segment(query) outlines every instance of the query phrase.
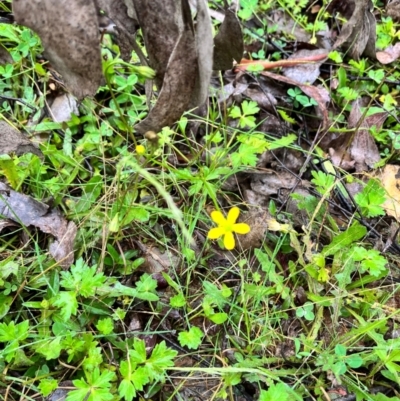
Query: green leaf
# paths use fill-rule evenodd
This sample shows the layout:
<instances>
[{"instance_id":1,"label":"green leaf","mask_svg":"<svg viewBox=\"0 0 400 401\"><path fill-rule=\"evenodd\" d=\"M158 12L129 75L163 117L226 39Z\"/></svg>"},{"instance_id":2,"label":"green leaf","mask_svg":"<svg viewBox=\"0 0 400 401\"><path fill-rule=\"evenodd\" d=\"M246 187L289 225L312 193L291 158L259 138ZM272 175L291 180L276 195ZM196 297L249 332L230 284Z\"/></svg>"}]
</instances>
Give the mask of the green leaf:
<instances>
[{"instance_id":1,"label":"green leaf","mask_svg":"<svg viewBox=\"0 0 400 401\"><path fill-rule=\"evenodd\" d=\"M230 295L219 289L216 285L212 283L207 281L203 281L203 285L206 296L206 300L212 304L213 304L221 308L226 304L228 299Z\"/></svg>"},{"instance_id":2,"label":"green leaf","mask_svg":"<svg viewBox=\"0 0 400 401\"><path fill-rule=\"evenodd\" d=\"M4 317L8 312L12 303L13 299L13 297L7 296L3 294L0 294L0 318Z\"/></svg>"},{"instance_id":3,"label":"green leaf","mask_svg":"<svg viewBox=\"0 0 400 401\"><path fill-rule=\"evenodd\" d=\"M171 307L175 308L179 308L185 306L186 304L186 300L184 295L181 292L176 295L170 298L170 303Z\"/></svg>"},{"instance_id":4,"label":"green leaf","mask_svg":"<svg viewBox=\"0 0 400 401\"><path fill-rule=\"evenodd\" d=\"M345 361L348 366L355 369L360 367L362 366L364 362L362 358L359 354L354 354L348 356Z\"/></svg>"},{"instance_id":5,"label":"green leaf","mask_svg":"<svg viewBox=\"0 0 400 401\"><path fill-rule=\"evenodd\" d=\"M215 313L206 315L208 319L210 319L213 323L218 324L223 324L228 319L228 315L226 313L222 312L220 313Z\"/></svg>"},{"instance_id":6,"label":"green leaf","mask_svg":"<svg viewBox=\"0 0 400 401\"><path fill-rule=\"evenodd\" d=\"M354 196L355 201L361 209L362 214L363 214L367 217L374 217L386 214L382 206L386 199L386 192L377 180L371 179L363 189L362 191Z\"/></svg>"},{"instance_id":7,"label":"green leaf","mask_svg":"<svg viewBox=\"0 0 400 401\"><path fill-rule=\"evenodd\" d=\"M355 261L361 261L361 272L367 271L373 276L377 277L386 269L387 259L381 255L377 250L372 249L368 250L362 247L356 246L353 249L353 254L352 256Z\"/></svg>"},{"instance_id":8,"label":"green leaf","mask_svg":"<svg viewBox=\"0 0 400 401\"><path fill-rule=\"evenodd\" d=\"M5 323L0 323L0 342L17 341L21 341L27 338L29 333L29 320L24 320L24 321L16 325L14 321L11 321L8 325Z\"/></svg>"},{"instance_id":9,"label":"green leaf","mask_svg":"<svg viewBox=\"0 0 400 401\"><path fill-rule=\"evenodd\" d=\"M98 322L96 326L96 327L102 334L107 335L113 332L114 328L114 326L113 322L111 318L107 317L108 318L100 319Z\"/></svg>"},{"instance_id":10,"label":"green leaf","mask_svg":"<svg viewBox=\"0 0 400 401\"><path fill-rule=\"evenodd\" d=\"M376 82L376 83L380 84L385 77L385 72L383 69L379 69L375 70L376 69L372 69L368 71L368 76Z\"/></svg>"},{"instance_id":11,"label":"green leaf","mask_svg":"<svg viewBox=\"0 0 400 401\"><path fill-rule=\"evenodd\" d=\"M66 271L61 273L62 278L60 283L64 288L69 289L74 291L78 294L84 297L90 297L94 296L97 288L104 284L106 279L102 273L96 273L97 265L90 267L81 258L76 261L75 265L71 265L70 272Z\"/></svg>"},{"instance_id":12,"label":"green leaf","mask_svg":"<svg viewBox=\"0 0 400 401\"><path fill-rule=\"evenodd\" d=\"M78 390L74 390L69 392L67 396L66 401L106 401L114 399L113 395L110 391L111 383L116 377L115 373L110 371L104 370L100 373L99 368L95 368L92 372L86 374L87 382L84 378L73 381L74 386L78 388ZM89 396L86 398L87 394Z\"/></svg>"},{"instance_id":13,"label":"green leaf","mask_svg":"<svg viewBox=\"0 0 400 401\"><path fill-rule=\"evenodd\" d=\"M147 368L145 367L139 367L131 374L131 379L134 384L135 388L139 391L143 391L144 386L149 383L150 379Z\"/></svg>"},{"instance_id":14,"label":"green leaf","mask_svg":"<svg viewBox=\"0 0 400 401\"><path fill-rule=\"evenodd\" d=\"M230 117L235 118L240 118L242 114L241 111L241 110L239 106L235 106L230 110L229 115Z\"/></svg>"},{"instance_id":15,"label":"green leaf","mask_svg":"<svg viewBox=\"0 0 400 401\"><path fill-rule=\"evenodd\" d=\"M335 354L339 356L346 356L347 352L347 348L341 344L337 344L335 347Z\"/></svg>"},{"instance_id":16,"label":"green leaf","mask_svg":"<svg viewBox=\"0 0 400 401\"><path fill-rule=\"evenodd\" d=\"M50 379L44 379L40 380L38 387L42 395L46 397L52 393L53 391L57 389L58 385L58 381L52 378L48 378Z\"/></svg>"},{"instance_id":17,"label":"green leaf","mask_svg":"<svg viewBox=\"0 0 400 401\"><path fill-rule=\"evenodd\" d=\"M143 363L145 363L146 359L146 350L145 343L144 341L137 338L134 338L133 347L134 348L129 350L129 354L133 362L138 364Z\"/></svg>"},{"instance_id":18,"label":"green leaf","mask_svg":"<svg viewBox=\"0 0 400 401\"><path fill-rule=\"evenodd\" d=\"M340 87L337 91L345 100L349 102L354 100L358 98L359 96L358 92L355 90L351 88L347 87L342 87L341 89Z\"/></svg>"},{"instance_id":19,"label":"green leaf","mask_svg":"<svg viewBox=\"0 0 400 401\"><path fill-rule=\"evenodd\" d=\"M150 357L146 362L146 367L148 372L150 376L157 380L165 374L165 370L169 367L174 365L173 361L176 356L178 352L167 347L165 341L160 342L162 343L157 344L152 353Z\"/></svg>"},{"instance_id":20,"label":"green leaf","mask_svg":"<svg viewBox=\"0 0 400 401\"><path fill-rule=\"evenodd\" d=\"M136 282L136 286L137 292L136 297L143 300L152 301L158 301L159 299L158 295L156 293L157 281L152 278L149 274L143 274L138 282Z\"/></svg>"},{"instance_id":21,"label":"green leaf","mask_svg":"<svg viewBox=\"0 0 400 401\"><path fill-rule=\"evenodd\" d=\"M288 386L282 383L276 383L278 384L273 384L269 387L267 391L263 390L261 390L260 394L259 401L288 401L289 399L289 390Z\"/></svg>"},{"instance_id":22,"label":"green leaf","mask_svg":"<svg viewBox=\"0 0 400 401\"><path fill-rule=\"evenodd\" d=\"M52 340L47 340L43 342L41 342L37 345L36 350L39 353L45 356L46 360L48 360L57 359L60 355L62 347L61 342L61 337L57 337Z\"/></svg>"},{"instance_id":23,"label":"green leaf","mask_svg":"<svg viewBox=\"0 0 400 401\"><path fill-rule=\"evenodd\" d=\"M257 114L260 110L260 108L258 106L257 102L244 100L241 105L243 112L244 115L252 115Z\"/></svg>"},{"instance_id":24,"label":"green leaf","mask_svg":"<svg viewBox=\"0 0 400 401\"><path fill-rule=\"evenodd\" d=\"M61 308L60 315L64 321L68 321L72 315L76 315L78 308L78 303L76 297L76 293L72 291L60 291L57 296L53 301L53 305Z\"/></svg>"},{"instance_id":25,"label":"green leaf","mask_svg":"<svg viewBox=\"0 0 400 401\"><path fill-rule=\"evenodd\" d=\"M121 396L127 401L132 401L135 396L136 396L136 392L134 386L130 380L124 379L123 379L120 384L118 388L118 391L120 395Z\"/></svg>"},{"instance_id":26,"label":"green leaf","mask_svg":"<svg viewBox=\"0 0 400 401\"><path fill-rule=\"evenodd\" d=\"M340 250L358 240L359 240L365 236L368 230L358 222L354 222L351 227L350 227L344 232L334 237L332 241L329 245L325 246L322 252L324 256L335 254Z\"/></svg>"},{"instance_id":27,"label":"green leaf","mask_svg":"<svg viewBox=\"0 0 400 401\"><path fill-rule=\"evenodd\" d=\"M204 334L201 329L200 329L196 326L192 326L189 331L184 331L180 333L179 332L178 339L179 341L181 346L186 346L190 349L198 349L201 343Z\"/></svg>"}]
</instances>

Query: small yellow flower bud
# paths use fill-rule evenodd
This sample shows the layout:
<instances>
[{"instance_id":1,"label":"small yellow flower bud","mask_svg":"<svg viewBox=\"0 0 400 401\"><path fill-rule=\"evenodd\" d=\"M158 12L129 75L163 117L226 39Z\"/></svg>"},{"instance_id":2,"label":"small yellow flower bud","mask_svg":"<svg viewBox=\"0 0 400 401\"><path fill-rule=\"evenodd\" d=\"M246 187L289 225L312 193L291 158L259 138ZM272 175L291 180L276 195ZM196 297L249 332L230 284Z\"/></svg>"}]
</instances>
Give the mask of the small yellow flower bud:
<instances>
[{"instance_id":1,"label":"small yellow flower bud","mask_svg":"<svg viewBox=\"0 0 400 401\"><path fill-rule=\"evenodd\" d=\"M146 150L144 146L142 145L137 145L136 148L136 152L138 155L142 155L145 154Z\"/></svg>"}]
</instances>

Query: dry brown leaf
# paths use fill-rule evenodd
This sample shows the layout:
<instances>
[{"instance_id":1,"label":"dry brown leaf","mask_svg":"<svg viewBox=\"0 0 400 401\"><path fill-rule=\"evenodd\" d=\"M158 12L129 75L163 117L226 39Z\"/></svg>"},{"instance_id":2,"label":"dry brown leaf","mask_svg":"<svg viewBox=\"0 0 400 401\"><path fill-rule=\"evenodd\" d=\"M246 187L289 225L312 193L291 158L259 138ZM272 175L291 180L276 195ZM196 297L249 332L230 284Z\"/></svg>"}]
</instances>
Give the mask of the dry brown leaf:
<instances>
[{"instance_id":1,"label":"dry brown leaf","mask_svg":"<svg viewBox=\"0 0 400 401\"><path fill-rule=\"evenodd\" d=\"M257 103L260 108L271 111L275 111L275 107L278 103L277 99L270 93L267 93L261 89L260 85L250 84L243 93L246 96Z\"/></svg>"},{"instance_id":2,"label":"dry brown leaf","mask_svg":"<svg viewBox=\"0 0 400 401\"><path fill-rule=\"evenodd\" d=\"M336 12L340 12L341 15L348 20L348 18L349 20L354 12L355 5L354 0L332 0L329 4L326 11L334 15Z\"/></svg>"},{"instance_id":3,"label":"dry brown leaf","mask_svg":"<svg viewBox=\"0 0 400 401\"><path fill-rule=\"evenodd\" d=\"M50 113L53 121L58 122L65 122L71 120L72 114L79 115L79 112L76 99L71 95L66 93L56 97L50 107Z\"/></svg>"},{"instance_id":4,"label":"dry brown leaf","mask_svg":"<svg viewBox=\"0 0 400 401\"><path fill-rule=\"evenodd\" d=\"M283 69L283 75L291 79L296 81L301 84L313 84L320 75L320 67L326 59L322 59L321 61L310 63L299 64L292 67L288 67ZM287 60L296 59L300 59L304 58L322 54L326 55L327 53L325 49L317 49L311 50L303 49L292 54Z\"/></svg>"},{"instance_id":5,"label":"dry brown leaf","mask_svg":"<svg viewBox=\"0 0 400 401\"><path fill-rule=\"evenodd\" d=\"M225 11L225 17L214 40L214 55L213 68L216 70L223 70L232 69L234 61L240 62L242 58L244 49L243 37L240 23L234 11L228 8Z\"/></svg>"},{"instance_id":6,"label":"dry brown leaf","mask_svg":"<svg viewBox=\"0 0 400 401\"><path fill-rule=\"evenodd\" d=\"M307 32L293 19L291 15L279 9L272 12L269 17L270 23L269 21L270 26L274 26L274 29L276 29L276 33L284 35L284 36L289 35L295 38L299 42L303 42L308 43L311 38L311 33Z\"/></svg>"},{"instance_id":7,"label":"dry brown leaf","mask_svg":"<svg viewBox=\"0 0 400 401\"><path fill-rule=\"evenodd\" d=\"M328 119L328 111L326 105L329 101L329 93L325 88L321 87L317 87L310 85L302 84L296 81L286 77L268 71L264 71L260 73L262 75L278 81L284 82L288 84L297 86L307 95L312 98L316 101L318 105L318 109L322 116L323 122L323 127L327 127L329 122Z\"/></svg>"},{"instance_id":8,"label":"dry brown leaf","mask_svg":"<svg viewBox=\"0 0 400 401\"><path fill-rule=\"evenodd\" d=\"M67 221L58 210L54 209L50 210L49 206L26 195L16 192L3 183L0 183L0 214L3 219L8 219L28 227L33 226L39 229L43 232L53 235L55 238L54 242L50 245L49 252L58 263L64 268L68 268L74 261L73 246L77 231L75 223Z\"/></svg>"},{"instance_id":9,"label":"dry brown leaf","mask_svg":"<svg viewBox=\"0 0 400 401\"><path fill-rule=\"evenodd\" d=\"M103 79L101 61L99 38L99 30L96 7L93 0L59 0L55 2L51 0L14 0L12 5L16 23L29 27L40 36L45 50L44 55L51 63L54 68L61 74L68 89L80 99L86 96L91 96L95 94Z\"/></svg>"},{"instance_id":10,"label":"dry brown leaf","mask_svg":"<svg viewBox=\"0 0 400 401\"><path fill-rule=\"evenodd\" d=\"M145 119L135 126L136 130L143 134L148 131L158 132L165 126L172 125L190 105L196 81L192 78L198 76L198 66L194 32L190 13L190 9L185 11L185 6L183 6L181 21L175 24L176 26L183 25L182 31L180 33L169 59L164 77L161 91L158 99L154 107ZM183 4L188 6L187 0L183 0ZM158 27L158 36L160 31Z\"/></svg>"},{"instance_id":11,"label":"dry brown leaf","mask_svg":"<svg viewBox=\"0 0 400 401\"><path fill-rule=\"evenodd\" d=\"M154 0L150 1L144 0L134 0L134 5L139 24L141 27L147 52L149 59L149 64L156 72L155 82L158 88L161 89L171 56L177 44L183 30L183 21L181 1L169 0Z\"/></svg>"},{"instance_id":12,"label":"dry brown leaf","mask_svg":"<svg viewBox=\"0 0 400 401\"><path fill-rule=\"evenodd\" d=\"M391 63L396 60L400 57L400 42L399 42L394 45L395 46L391 45L384 50L376 53L376 56L378 60L381 64L387 64Z\"/></svg>"},{"instance_id":13,"label":"dry brown leaf","mask_svg":"<svg viewBox=\"0 0 400 401\"><path fill-rule=\"evenodd\" d=\"M114 37L115 42L117 43L120 49L122 59L129 62L131 58L133 47L133 43L135 40L135 35L137 28L138 22L136 21L128 15L128 6L121 0L116 1L110 0L95 0L96 3L99 9L104 11L105 13L116 25L117 33Z\"/></svg>"},{"instance_id":14,"label":"dry brown leaf","mask_svg":"<svg viewBox=\"0 0 400 401\"><path fill-rule=\"evenodd\" d=\"M291 189L298 185L299 181L297 177L290 173L285 171L278 172L276 171L270 170L267 172L265 171L261 173L253 174L253 176L250 185L251 189L257 193L268 196L277 194L281 189Z\"/></svg>"},{"instance_id":15,"label":"dry brown leaf","mask_svg":"<svg viewBox=\"0 0 400 401\"><path fill-rule=\"evenodd\" d=\"M354 9L351 17L344 25L339 36L334 44L334 48L344 46L348 51L350 57L358 60L362 54L375 58L376 28L376 21L374 15L372 14L373 4L371 0L351 0L355 4Z\"/></svg>"},{"instance_id":16,"label":"dry brown leaf","mask_svg":"<svg viewBox=\"0 0 400 401\"><path fill-rule=\"evenodd\" d=\"M387 15L393 19L393 21L398 22L400 21L400 0L394 0L387 4L386 9Z\"/></svg>"},{"instance_id":17,"label":"dry brown leaf","mask_svg":"<svg viewBox=\"0 0 400 401\"><path fill-rule=\"evenodd\" d=\"M364 99L359 99L353 102L348 121L348 128L358 128L355 133L349 133L342 135L335 139L328 145L331 158L333 164L346 170L355 168L357 172L361 172L373 167L375 163L380 162L380 155L379 150L372 135L368 131L373 125L379 130L388 116L388 112L379 112L366 117L361 121L362 115L361 108L368 99Z\"/></svg>"},{"instance_id":18,"label":"dry brown leaf","mask_svg":"<svg viewBox=\"0 0 400 401\"><path fill-rule=\"evenodd\" d=\"M10 54L4 47L0 46L0 64L12 64L13 62L13 60Z\"/></svg>"},{"instance_id":19,"label":"dry brown leaf","mask_svg":"<svg viewBox=\"0 0 400 401\"><path fill-rule=\"evenodd\" d=\"M378 177L387 194L387 198L383 205L383 207L388 215L393 217L400 222L400 166L387 164L382 171L377 174L377 178Z\"/></svg>"},{"instance_id":20,"label":"dry brown leaf","mask_svg":"<svg viewBox=\"0 0 400 401\"><path fill-rule=\"evenodd\" d=\"M359 121L362 118L361 107L363 99L359 99L353 102L348 122L349 129L359 127L355 134L350 147L350 156L355 162L355 167L358 172L363 171L374 166L374 164L380 161L380 155L379 150L372 136L369 132L369 128L375 126L379 129L387 117L387 113L377 113L364 118L363 121Z\"/></svg>"},{"instance_id":21,"label":"dry brown leaf","mask_svg":"<svg viewBox=\"0 0 400 401\"><path fill-rule=\"evenodd\" d=\"M0 154L7 154L14 153L17 155L21 155L27 153L31 153L35 154L40 157L44 157L43 156L42 152L24 135L4 121L0 121Z\"/></svg>"},{"instance_id":22,"label":"dry brown leaf","mask_svg":"<svg viewBox=\"0 0 400 401\"><path fill-rule=\"evenodd\" d=\"M262 244L265 239L265 235L268 229L268 222L272 219L270 214L265 210L259 210L258 208L254 208L240 216L239 221L241 223L247 223L251 229L249 233L244 235L236 235L237 249L242 250L259 248Z\"/></svg>"},{"instance_id":23,"label":"dry brown leaf","mask_svg":"<svg viewBox=\"0 0 400 401\"><path fill-rule=\"evenodd\" d=\"M140 270L145 272L149 274L154 274L162 272L169 272L172 268L174 269L178 267L180 263L180 258L168 250L161 252L158 248L151 246L146 246L145 244L139 243L140 248L144 255L145 262L141 265Z\"/></svg>"}]
</instances>

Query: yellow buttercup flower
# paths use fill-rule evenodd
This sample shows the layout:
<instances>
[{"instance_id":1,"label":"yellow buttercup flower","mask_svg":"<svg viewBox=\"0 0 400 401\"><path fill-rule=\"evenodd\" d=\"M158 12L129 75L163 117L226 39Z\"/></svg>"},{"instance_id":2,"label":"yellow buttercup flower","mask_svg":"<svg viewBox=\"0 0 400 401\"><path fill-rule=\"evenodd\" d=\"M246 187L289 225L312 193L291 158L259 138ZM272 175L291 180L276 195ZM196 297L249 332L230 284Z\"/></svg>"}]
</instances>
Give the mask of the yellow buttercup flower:
<instances>
[{"instance_id":1,"label":"yellow buttercup flower","mask_svg":"<svg viewBox=\"0 0 400 401\"><path fill-rule=\"evenodd\" d=\"M142 145L137 145L136 148L136 152L138 155L142 155L145 154L146 150L144 146Z\"/></svg>"},{"instance_id":2,"label":"yellow buttercup flower","mask_svg":"<svg viewBox=\"0 0 400 401\"><path fill-rule=\"evenodd\" d=\"M210 229L208 236L209 239L217 239L223 236L223 241L224 245L227 250L232 250L235 246L235 242L234 233L239 234L246 234L250 232L250 226L245 223L235 223L240 213L239 207L234 207L230 209L226 219L221 212L216 210L211 213L211 219L219 226L214 228Z\"/></svg>"}]
</instances>

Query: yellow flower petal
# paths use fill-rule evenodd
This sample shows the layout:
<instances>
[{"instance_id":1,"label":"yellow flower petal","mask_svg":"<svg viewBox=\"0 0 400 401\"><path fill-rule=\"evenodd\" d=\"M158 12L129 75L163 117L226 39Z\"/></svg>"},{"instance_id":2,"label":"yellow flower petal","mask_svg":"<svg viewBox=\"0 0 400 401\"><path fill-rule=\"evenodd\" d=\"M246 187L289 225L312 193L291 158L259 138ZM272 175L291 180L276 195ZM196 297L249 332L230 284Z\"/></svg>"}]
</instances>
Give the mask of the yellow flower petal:
<instances>
[{"instance_id":1,"label":"yellow flower petal","mask_svg":"<svg viewBox=\"0 0 400 401\"><path fill-rule=\"evenodd\" d=\"M213 221L219 225L225 224L226 220L224 216L220 211L216 210L215 209L212 213L211 211L211 217Z\"/></svg>"},{"instance_id":2,"label":"yellow flower petal","mask_svg":"<svg viewBox=\"0 0 400 401\"><path fill-rule=\"evenodd\" d=\"M214 228L212 228L208 233L208 238L211 239L216 239L222 236L225 232L222 228L218 227Z\"/></svg>"},{"instance_id":3,"label":"yellow flower petal","mask_svg":"<svg viewBox=\"0 0 400 401\"><path fill-rule=\"evenodd\" d=\"M232 232L226 232L224 236L224 245L227 250L231 250L234 249L235 245L235 241L234 236Z\"/></svg>"},{"instance_id":4,"label":"yellow flower petal","mask_svg":"<svg viewBox=\"0 0 400 401\"><path fill-rule=\"evenodd\" d=\"M228 223L233 224L235 223L240 213L240 209L237 207L233 207L229 210L227 218Z\"/></svg>"},{"instance_id":5,"label":"yellow flower petal","mask_svg":"<svg viewBox=\"0 0 400 401\"><path fill-rule=\"evenodd\" d=\"M238 223L233 225L233 232L240 234L246 234L250 232L250 227L248 224L244 223Z\"/></svg>"}]
</instances>

